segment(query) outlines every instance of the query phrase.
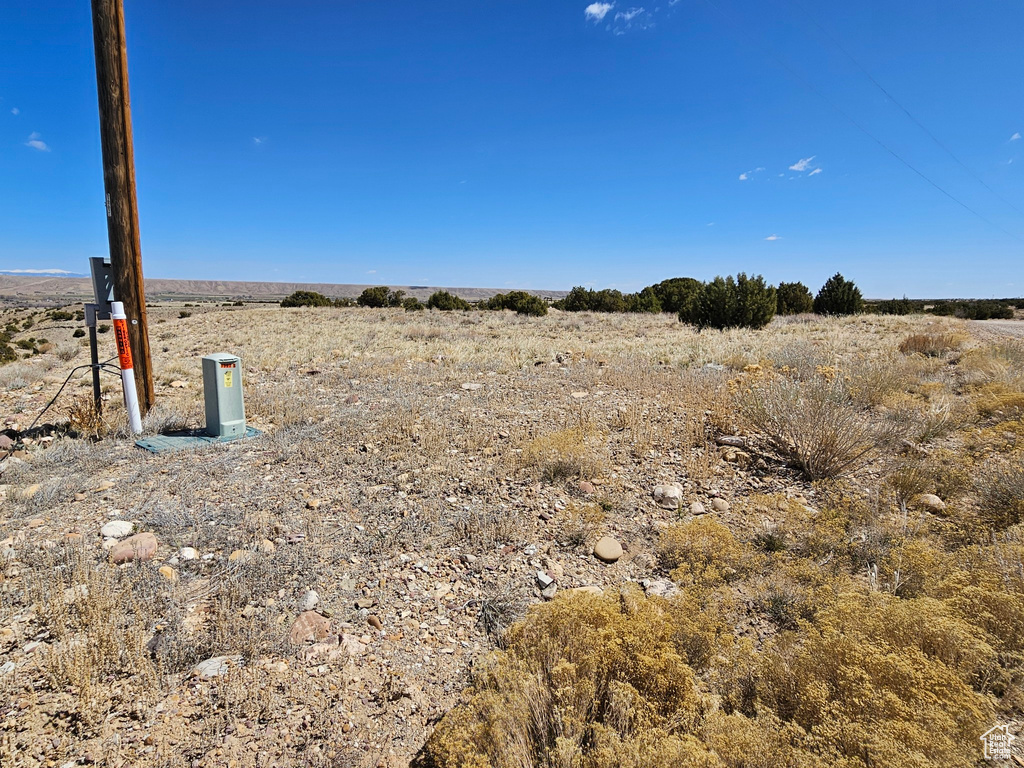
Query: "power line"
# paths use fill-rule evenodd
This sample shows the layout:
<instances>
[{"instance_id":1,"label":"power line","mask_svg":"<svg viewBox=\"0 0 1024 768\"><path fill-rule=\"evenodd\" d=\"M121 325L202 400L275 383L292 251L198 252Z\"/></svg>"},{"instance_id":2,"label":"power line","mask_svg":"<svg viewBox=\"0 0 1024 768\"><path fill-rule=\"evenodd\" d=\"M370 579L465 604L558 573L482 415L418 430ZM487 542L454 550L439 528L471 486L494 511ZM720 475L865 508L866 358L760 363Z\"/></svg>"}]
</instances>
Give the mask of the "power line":
<instances>
[{"instance_id":1,"label":"power line","mask_svg":"<svg viewBox=\"0 0 1024 768\"><path fill-rule=\"evenodd\" d=\"M811 82L787 63L774 49L769 42L762 46L773 60L794 78L824 101L853 125L901 163L945 196L984 222L1023 243L1024 239L992 221L948 191L916 167L870 131ZM744 37L755 44L759 43L753 36L745 32L734 17L722 9L715 0L705 0L709 5Z\"/></svg>"},{"instance_id":2,"label":"power line","mask_svg":"<svg viewBox=\"0 0 1024 768\"><path fill-rule=\"evenodd\" d=\"M819 22L806 9L798 0L790 0L791 4L797 7L820 32L860 70L881 93L895 105L941 149L987 190L1006 205L1022 215L1024 211L1008 200L995 190L972 168L963 161L930 130L916 117L857 60L848 49Z\"/></svg>"}]
</instances>

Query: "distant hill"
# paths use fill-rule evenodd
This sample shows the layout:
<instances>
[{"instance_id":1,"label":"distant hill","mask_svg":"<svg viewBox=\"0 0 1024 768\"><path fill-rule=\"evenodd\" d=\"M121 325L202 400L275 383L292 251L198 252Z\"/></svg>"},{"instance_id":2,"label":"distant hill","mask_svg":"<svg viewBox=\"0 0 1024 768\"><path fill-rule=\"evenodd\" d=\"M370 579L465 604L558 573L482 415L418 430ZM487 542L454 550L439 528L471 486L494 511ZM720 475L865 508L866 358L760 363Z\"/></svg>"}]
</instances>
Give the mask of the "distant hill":
<instances>
[{"instance_id":1,"label":"distant hill","mask_svg":"<svg viewBox=\"0 0 1024 768\"><path fill-rule=\"evenodd\" d=\"M347 297L355 298L366 288L376 284L342 284L158 279L144 281L148 301L210 299L268 301L277 301L298 290L315 291L333 298ZM0 304L63 304L92 300L92 288L90 279L77 277L57 277L46 275L11 275L0 271ZM512 289L430 286L388 286L396 290L404 290L407 295L425 299L438 290L446 290L469 301L484 299ZM545 290L530 290L529 292L554 301L565 296L567 291Z\"/></svg>"}]
</instances>

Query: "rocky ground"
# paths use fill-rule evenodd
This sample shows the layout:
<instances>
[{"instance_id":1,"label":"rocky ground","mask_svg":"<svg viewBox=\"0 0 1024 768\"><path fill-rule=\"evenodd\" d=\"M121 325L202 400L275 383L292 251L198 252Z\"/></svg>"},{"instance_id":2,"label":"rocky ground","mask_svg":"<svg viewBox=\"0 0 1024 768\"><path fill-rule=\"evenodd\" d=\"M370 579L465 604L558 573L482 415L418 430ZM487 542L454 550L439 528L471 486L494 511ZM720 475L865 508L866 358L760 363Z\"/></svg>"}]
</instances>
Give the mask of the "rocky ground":
<instances>
[{"instance_id":1,"label":"rocky ground","mask_svg":"<svg viewBox=\"0 0 1024 768\"><path fill-rule=\"evenodd\" d=\"M250 423L264 432L257 438L173 454L149 455L122 433L116 385L107 384L107 424L93 423L84 412L88 384L74 381L42 421L76 427L78 438L57 431L22 434L73 367L88 358L68 327L45 331L52 349L0 369L0 400L7 415L0 492L0 760L5 766L138 765L408 765L435 723L457 700L475 661L497 646L502 630L530 605L574 589L596 590L634 581L658 595L675 589L658 565L658 532L679 519L708 514L746 533L763 524L744 504L753 494L779 494L814 508L816 490L746 434L730 405L730 380L761 365L843 365L853 360L893 361L897 343L911 331L968 328L956 321L915 318L779 321L762 333L695 333L664 317L551 315L529 320L500 313L459 314L206 307L179 318L179 307L157 307L151 323L160 404L147 421L147 431L201 424L200 355L225 350L242 356ZM776 630L754 611L737 622L737 632L759 640Z\"/></svg>"}]
</instances>

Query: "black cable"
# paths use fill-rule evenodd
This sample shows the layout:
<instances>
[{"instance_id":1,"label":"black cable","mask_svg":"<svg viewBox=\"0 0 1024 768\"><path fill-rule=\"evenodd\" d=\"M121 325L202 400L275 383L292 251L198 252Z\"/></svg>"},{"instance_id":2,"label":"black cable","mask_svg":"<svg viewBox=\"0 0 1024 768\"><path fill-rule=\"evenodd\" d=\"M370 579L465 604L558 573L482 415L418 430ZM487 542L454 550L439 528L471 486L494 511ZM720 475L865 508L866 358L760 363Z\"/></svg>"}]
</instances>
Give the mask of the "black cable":
<instances>
[{"instance_id":1,"label":"black cable","mask_svg":"<svg viewBox=\"0 0 1024 768\"><path fill-rule=\"evenodd\" d=\"M777 54L770 44L761 47L766 48L768 55L794 78L818 96L853 125L901 163L941 193L984 222L1023 243L1024 239L992 221L960 200L918 169L870 131L831 99L827 95L799 73ZM723 10L715 0L705 0L713 9L728 22L737 28L742 35L755 43L759 42L742 30L737 21Z\"/></svg>"},{"instance_id":2,"label":"black cable","mask_svg":"<svg viewBox=\"0 0 1024 768\"><path fill-rule=\"evenodd\" d=\"M72 369L58 391L40 412L29 426L24 432L30 432L39 420L56 401L77 371L84 369L92 369L92 363L77 366ZM111 359L98 364L99 370L120 374L121 369L107 364L115 358L109 358Z\"/></svg>"},{"instance_id":3,"label":"black cable","mask_svg":"<svg viewBox=\"0 0 1024 768\"><path fill-rule=\"evenodd\" d=\"M816 20L798 0L789 0L791 4L797 7L823 35L830 42L850 60L873 84L939 147L986 189L997 198L1018 213L1024 215L1024 211L1008 200L987 184L980 175L964 162L936 136L897 99L842 45L840 41L826 30L821 23Z\"/></svg>"}]
</instances>

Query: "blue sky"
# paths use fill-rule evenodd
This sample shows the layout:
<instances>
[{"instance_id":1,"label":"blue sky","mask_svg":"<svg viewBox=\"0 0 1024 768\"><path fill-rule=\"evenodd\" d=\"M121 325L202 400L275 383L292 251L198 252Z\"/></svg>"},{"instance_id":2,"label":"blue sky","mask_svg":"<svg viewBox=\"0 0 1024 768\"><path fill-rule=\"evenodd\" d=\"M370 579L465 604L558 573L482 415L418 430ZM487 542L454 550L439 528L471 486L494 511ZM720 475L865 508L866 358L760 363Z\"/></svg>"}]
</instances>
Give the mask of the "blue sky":
<instances>
[{"instance_id":1,"label":"blue sky","mask_svg":"<svg viewBox=\"0 0 1024 768\"><path fill-rule=\"evenodd\" d=\"M1024 3L950 0L834 4L801 0L664 0L648 5L528 0L208 2L128 2L126 14L144 269L152 277L560 288L580 284L633 290L669 276L762 273L769 281L801 280L815 289L836 270L857 282L868 296L1000 296L1024 294L1024 46ZM84 273L87 257L107 253L89 3L11 0L0 5L0 269L59 269ZM950 155L875 86L861 66L956 157Z\"/></svg>"}]
</instances>

